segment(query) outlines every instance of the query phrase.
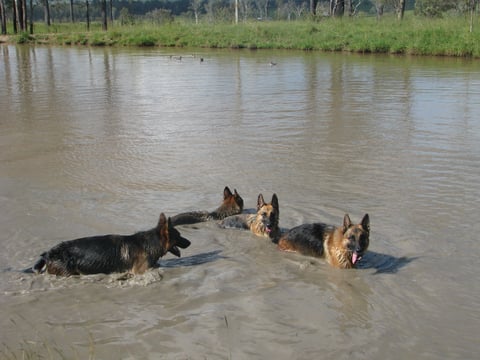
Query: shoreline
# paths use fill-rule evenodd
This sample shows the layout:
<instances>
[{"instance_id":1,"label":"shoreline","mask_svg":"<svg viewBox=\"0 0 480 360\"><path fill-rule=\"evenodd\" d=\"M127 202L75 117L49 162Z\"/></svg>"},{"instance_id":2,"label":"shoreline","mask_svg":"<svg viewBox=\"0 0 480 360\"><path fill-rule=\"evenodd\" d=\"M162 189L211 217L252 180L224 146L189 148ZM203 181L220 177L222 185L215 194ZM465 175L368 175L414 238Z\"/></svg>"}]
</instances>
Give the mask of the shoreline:
<instances>
[{"instance_id":1,"label":"shoreline","mask_svg":"<svg viewBox=\"0 0 480 360\"><path fill-rule=\"evenodd\" d=\"M112 25L108 31L97 30L85 31L85 25L80 23L56 24L47 29L43 24L36 24L36 33L32 35L25 33L0 35L0 43L18 44L69 46L116 47L153 47L229 49L268 49L380 54L426 56L439 56L480 59L480 26L475 27L473 32L469 32L465 24L461 19L431 20L412 18L401 23L385 19L378 22L370 18L361 19L325 20L318 22L307 21L289 22L276 21L266 22L254 22L238 24L198 24L179 22L162 25L143 23L128 26Z\"/></svg>"}]
</instances>

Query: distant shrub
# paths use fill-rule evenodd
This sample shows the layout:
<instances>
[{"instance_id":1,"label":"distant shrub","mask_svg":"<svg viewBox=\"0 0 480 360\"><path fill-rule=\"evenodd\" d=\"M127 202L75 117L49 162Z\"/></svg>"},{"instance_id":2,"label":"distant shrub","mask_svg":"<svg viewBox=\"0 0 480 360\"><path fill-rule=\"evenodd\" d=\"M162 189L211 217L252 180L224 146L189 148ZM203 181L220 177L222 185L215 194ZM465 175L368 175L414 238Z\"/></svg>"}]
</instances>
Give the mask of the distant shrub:
<instances>
[{"instance_id":1,"label":"distant shrub","mask_svg":"<svg viewBox=\"0 0 480 360\"><path fill-rule=\"evenodd\" d=\"M415 14L435 18L441 18L448 10L456 9L458 1L454 0L418 0L415 5Z\"/></svg>"},{"instance_id":2,"label":"distant shrub","mask_svg":"<svg viewBox=\"0 0 480 360\"><path fill-rule=\"evenodd\" d=\"M155 9L145 14L145 17L147 20L159 25L173 22L174 18L172 14L171 10L163 9Z\"/></svg>"},{"instance_id":3,"label":"distant shrub","mask_svg":"<svg viewBox=\"0 0 480 360\"><path fill-rule=\"evenodd\" d=\"M130 14L128 9L124 7L120 11L119 18L120 23L122 26L129 25L133 25L135 21L134 22L134 17Z\"/></svg>"},{"instance_id":4,"label":"distant shrub","mask_svg":"<svg viewBox=\"0 0 480 360\"><path fill-rule=\"evenodd\" d=\"M27 43L30 39L28 32L23 32L19 34L17 38L17 43L19 44L23 44Z\"/></svg>"}]
</instances>

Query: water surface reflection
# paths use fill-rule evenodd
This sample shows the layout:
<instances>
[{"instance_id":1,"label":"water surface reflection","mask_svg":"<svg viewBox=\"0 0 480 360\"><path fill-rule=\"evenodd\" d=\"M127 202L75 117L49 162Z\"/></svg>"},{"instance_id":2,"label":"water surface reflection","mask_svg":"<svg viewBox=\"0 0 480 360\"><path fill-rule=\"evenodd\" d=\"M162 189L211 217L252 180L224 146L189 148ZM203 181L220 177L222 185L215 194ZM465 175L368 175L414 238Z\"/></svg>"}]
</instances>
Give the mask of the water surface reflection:
<instances>
[{"instance_id":1,"label":"water surface reflection","mask_svg":"<svg viewBox=\"0 0 480 360\"><path fill-rule=\"evenodd\" d=\"M0 206L0 241L4 248L0 256L0 323L5 354L22 355L22 348L42 356L49 353L47 345L65 357L94 355L98 358L164 358L267 358L357 357L366 358L472 358L476 350L480 291L474 266L480 249L475 235L480 228L472 216L478 207L480 151L480 75L478 62L469 60L347 55L309 52L24 47L0 45ZM225 185L238 189L249 209L255 206L258 193L279 195L281 227L288 228L304 222L323 221L338 225L347 211L355 222L367 211L372 219L371 250L358 270L338 271L316 259L278 252L272 244L240 231L220 229L213 223L181 227L182 234L193 242L180 259L162 258L159 268L133 280L101 275L65 279L46 276L32 276L16 271L32 264L37 255L62 240L102 233L131 233L152 227L161 211L169 215L188 210L216 209Z\"/></svg>"}]
</instances>

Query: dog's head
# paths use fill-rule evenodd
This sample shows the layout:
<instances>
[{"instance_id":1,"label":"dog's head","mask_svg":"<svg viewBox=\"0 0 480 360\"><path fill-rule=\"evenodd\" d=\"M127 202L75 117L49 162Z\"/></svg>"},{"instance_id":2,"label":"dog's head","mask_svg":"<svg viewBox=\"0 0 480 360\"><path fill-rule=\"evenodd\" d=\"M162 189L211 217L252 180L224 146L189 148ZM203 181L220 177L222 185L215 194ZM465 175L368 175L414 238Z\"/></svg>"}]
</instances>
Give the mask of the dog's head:
<instances>
[{"instance_id":1,"label":"dog's head","mask_svg":"<svg viewBox=\"0 0 480 360\"><path fill-rule=\"evenodd\" d=\"M163 212L162 214L161 212L158 224L158 230L159 228L161 246L164 248L162 256L169 252L180 258L181 254L179 248L185 249L190 246L191 242L187 239L182 237L179 231L175 229L171 223L170 217L167 219Z\"/></svg>"},{"instance_id":2,"label":"dog's head","mask_svg":"<svg viewBox=\"0 0 480 360\"><path fill-rule=\"evenodd\" d=\"M244 203L242 198L241 197L238 193L236 189L234 189L234 193L233 194L227 185L224 190L224 200L222 206L226 211L229 215L233 215L241 213L243 210Z\"/></svg>"},{"instance_id":3,"label":"dog's head","mask_svg":"<svg viewBox=\"0 0 480 360\"><path fill-rule=\"evenodd\" d=\"M365 214L363 218L359 224L353 225L348 214L346 214L344 218L343 225L343 239L345 247L349 250L349 254L351 255L351 262L353 266L359 261L367 250L369 245L369 240L370 226L369 215Z\"/></svg>"},{"instance_id":4,"label":"dog's head","mask_svg":"<svg viewBox=\"0 0 480 360\"><path fill-rule=\"evenodd\" d=\"M278 229L279 215L279 204L278 199L276 194L273 194L272 199L270 203L266 203L264 199L262 194L259 194L257 201L257 219L261 221L267 233L270 234Z\"/></svg>"}]
</instances>

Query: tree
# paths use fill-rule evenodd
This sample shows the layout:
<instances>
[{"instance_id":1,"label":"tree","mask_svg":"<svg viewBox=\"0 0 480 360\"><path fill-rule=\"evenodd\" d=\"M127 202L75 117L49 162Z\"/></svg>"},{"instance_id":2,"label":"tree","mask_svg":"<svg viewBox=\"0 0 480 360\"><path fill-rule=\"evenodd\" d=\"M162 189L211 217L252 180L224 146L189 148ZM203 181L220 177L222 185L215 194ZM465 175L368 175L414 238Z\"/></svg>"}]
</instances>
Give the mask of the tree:
<instances>
[{"instance_id":1,"label":"tree","mask_svg":"<svg viewBox=\"0 0 480 360\"><path fill-rule=\"evenodd\" d=\"M286 16L287 20L290 21L292 20L292 15L294 15L297 20L302 18L304 13L306 13L310 12L309 6L307 2L301 2L303 3L295 2L295 0L288 0L288 2L284 3L280 9L279 10L281 11L281 15Z\"/></svg>"},{"instance_id":2,"label":"tree","mask_svg":"<svg viewBox=\"0 0 480 360\"><path fill-rule=\"evenodd\" d=\"M352 16L353 14L353 0L345 0L345 9L348 16Z\"/></svg>"},{"instance_id":3,"label":"tree","mask_svg":"<svg viewBox=\"0 0 480 360\"><path fill-rule=\"evenodd\" d=\"M174 18L171 10L163 9L158 9L158 8L148 12L145 14L145 18L149 20L153 23L155 23L159 25L162 24L169 23L173 22Z\"/></svg>"},{"instance_id":4,"label":"tree","mask_svg":"<svg viewBox=\"0 0 480 360\"><path fill-rule=\"evenodd\" d=\"M21 0L22 14L22 30L25 31L27 30L27 0Z\"/></svg>"},{"instance_id":5,"label":"tree","mask_svg":"<svg viewBox=\"0 0 480 360\"><path fill-rule=\"evenodd\" d=\"M33 34L33 0L30 0L29 3L29 8L30 16L29 20L30 26L30 34Z\"/></svg>"},{"instance_id":6,"label":"tree","mask_svg":"<svg viewBox=\"0 0 480 360\"><path fill-rule=\"evenodd\" d=\"M397 1L399 2L395 1L396 2L394 3L399 5L395 7L397 15L397 19L401 21L403 19L405 10L406 1L404 0L399 0Z\"/></svg>"},{"instance_id":7,"label":"tree","mask_svg":"<svg viewBox=\"0 0 480 360\"><path fill-rule=\"evenodd\" d=\"M267 20L268 18L268 12L269 0L255 0L255 3L259 12L259 18Z\"/></svg>"},{"instance_id":8,"label":"tree","mask_svg":"<svg viewBox=\"0 0 480 360\"><path fill-rule=\"evenodd\" d=\"M195 18L195 23L198 24L199 20L199 14L201 9L203 5L203 0L191 0L191 9L193 10Z\"/></svg>"},{"instance_id":9,"label":"tree","mask_svg":"<svg viewBox=\"0 0 480 360\"><path fill-rule=\"evenodd\" d=\"M241 0L241 4L240 8L243 15L243 20L246 21L249 17L251 14L251 10L253 6L253 0Z\"/></svg>"},{"instance_id":10,"label":"tree","mask_svg":"<svg viewBox=\"0 0 480 360\"><path fill-rule=\"evenodd\" d=\"M107 31L107 4L106 0L101 0L101 6L102 24L102 30Z\"/></svg>"},{"instance_id":11,"label":"tree","mask_svg":"<svg viewBox=\"0 0 480 360\"><path fill-rule=\"evenodd\" d=\"M312 15L316 15L316 11L318 3L318 0L310 0L310 11Z\"/></svg>"},{"instance_id":12,"label":"tree","mask_svg":"<svg viewBox=\"0 0 480 360\"><path fill-rule=\"evenodd\" d=\"M41 0L42 5L43 3L44 11L44 18L45 24L49 27L51 24L51 20L50 9L49 0Z\"/></svg>"},{"instance_id":13,"label":"tree","mask_svg":"<svg viewBox=\"0 0 480 360\"><path fill-rule=\"evenodd\" d=\"M13 7L14 18L13 23L14 21L14 32L17 33L18 29L21 31L25 31L26 29L26 0L14 0L14 9Z\"/></svg>"},{"instance_id":14,"label":"tree","mask_svg":"<svg viewBox=\"0 0 480 360\"><path fill-rule=\"evenodd\" d=\"M470 0L470 26L469 30L471 34L473 31L473 24L474 16L476 5L476 0Z\"/></svg>"},{"instance_id":15,"label":"tree","mask_svg":"<svg viewBox=\"0 0 480 360\"><path fill-rule=\"evenodd\" d=\"M385 5L383 0L376 0L374 4L376 9L376 13L377 21L383 16L384 8Z\"/></svg>"},{"instance_id":16,"label":"tree","mask_svg":"<svg viewBox=\"0 0 480 360\"><path fill-rule=\"evenodd\" d=\"M26 31L27 27L27 13L26 8L27 8L26 4L26 0L17 0L16 3L17 19L18 25L21 31Z\"/></svg>"},{"instance_id":17,"label":"tree","mask_svg":"<svg viewBox=\"0 0 480 360\"><path fill-rule=\"evenodd\" d=\"M0 0L0 16L1 30L1 34L6 35L7 33L6 19L6 15L5 10L6 12L4 0Z\"/></svg>"},{"instance_id":18,"label":"tree","mask_svg":"<svg viewBox=\"0 0 480 360\"><path fill-rule=\"evenodd\" d=\"M16 0L13 0L12 9L12 16L13 28L13 32L16 34L18 32L17 25L17 13Z\"/></svg>"},{"instance_id":19,"label":"tree","mask_svg":"<svg viewBox=\"0 0 480 360\"><path fill-rule=\"evenodd\" d=\"M120 10L119 17L120 23L122 26L125 25L130 25L134 24L134 18L129 12L128 8L124 7Z\"/></svg>"},{"instance_id":20,"label":"tree","mask_svg":"<svg viewBox=\"0 0 480 360\"><path fill-rule=\"evenodd\" d=\"M457 8L459 2L456 0L420 0L415 3L415 13L425 16L430 17L441 17L444 12Z\"/></svg>"},{"instance_id":21,"label":"tree","mask_svg":"<svg viewBox=\"0 0 480 360\"><path fill-rule=\"evenodd\" d=\"M240 0L235 0L235 24L238 24L239 14L239 5L238 1Z\"/></svg>"},{"instance_id":22,"label":"tree","mask_svg":"<svg viewBox=\"0 0 480 360\"><path fill-rule=\"evenodd\" d=\"M90 29L90 17L89 2L90 1L86 0L86 15L87 27L87 31L91 30Z\"/></svg>"},{"instance_id":23,"label":"tree","mask_svg":"<svg viewBox=\"0 0 480 360\"><path fill-rule=\"evenodd\" d=\"M75 21L74 18L74 7L73 0L70 0L70 19L72 23Z\"/></svg>"},{"instance_id":24,"label":"tree","mask_svg":"<svg viewBox=\"0 0 480 360\"><path fill-rule=\"evenodd\" d=\"M331 16L338 17L344 16L345 4L344 0L330 0L330 12Z\"/></svg>"}]
</instances>

